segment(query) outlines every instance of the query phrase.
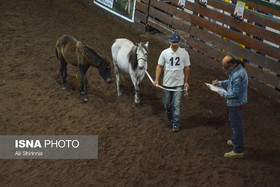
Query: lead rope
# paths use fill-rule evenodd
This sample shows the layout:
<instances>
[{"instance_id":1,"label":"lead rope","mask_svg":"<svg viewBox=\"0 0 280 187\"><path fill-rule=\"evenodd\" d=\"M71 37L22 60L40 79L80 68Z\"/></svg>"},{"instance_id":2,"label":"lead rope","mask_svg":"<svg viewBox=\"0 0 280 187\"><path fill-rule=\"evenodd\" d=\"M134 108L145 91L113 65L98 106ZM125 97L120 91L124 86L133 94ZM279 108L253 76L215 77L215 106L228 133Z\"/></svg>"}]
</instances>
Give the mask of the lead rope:
<instances>
[{"instance_id":1,"label":"lead rope","mask_svg":"<svg viewBox=\"0 0 280 187\"><path fill-rule=\"evenodd\" d=\"M157 84L156 83L156 87L158 87L164 90L171 91L186 91L187 93L187 88L186 90L182 89L178 90L180 89L171 89L165 88ZM154 82L150 75L149 74L145 68L145 72L148 77L152 83L153 85Z\"/></svg>"}]
</instances>

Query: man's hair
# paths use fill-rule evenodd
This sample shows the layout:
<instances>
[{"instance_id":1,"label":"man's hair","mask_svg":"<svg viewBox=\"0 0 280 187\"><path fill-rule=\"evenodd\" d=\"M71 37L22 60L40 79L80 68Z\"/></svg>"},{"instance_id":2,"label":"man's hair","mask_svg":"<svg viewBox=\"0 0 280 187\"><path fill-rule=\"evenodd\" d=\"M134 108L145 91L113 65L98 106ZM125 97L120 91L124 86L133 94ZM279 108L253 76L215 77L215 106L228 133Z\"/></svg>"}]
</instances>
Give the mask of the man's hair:
<instances>
[{"instance_id":1,"label":"man's hair","mask_svg":"<svg viewBox=\"0 0 280 187\"><path fill-rule=\"evenodd\" d=\"M237 65L241 64L245 69L246 66L245 62L239 60L234 58L235 57L230 56L233 58L228 62L227 61L228 65L239 64Z\"/></svg>"}]
</instances>

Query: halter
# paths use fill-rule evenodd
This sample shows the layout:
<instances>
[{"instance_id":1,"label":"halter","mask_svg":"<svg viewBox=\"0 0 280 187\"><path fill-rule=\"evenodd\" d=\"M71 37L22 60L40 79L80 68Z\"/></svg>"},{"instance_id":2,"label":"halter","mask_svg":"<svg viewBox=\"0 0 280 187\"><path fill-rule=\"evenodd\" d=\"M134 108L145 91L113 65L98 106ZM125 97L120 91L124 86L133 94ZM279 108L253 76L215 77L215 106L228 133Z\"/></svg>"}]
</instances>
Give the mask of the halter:
<instances>
[{"instance_id":1,"label":"halter","mask_svg":"<svg viewBox=\"0 0 280 187\"><path fill-rule=\"evenodd\" d=\"M138 46L141 45L146 51L148 54L148 50L143 43L139 43L141 44L138 44L137 43L136 48L140 47ZM137 62L142 59L143 61L147 62L147 59L141 58L137 58ZM136 55L138 56L137 52Z\"/></svg>"},{"instance_id":2,"label":"halter","mask_svg":"<svg viewBox=\"0 0 280 187\"><path fill-rule=\"evenodd\" d=\"M140 69L139 64L139 62L138 64L139 60L143 60L146 64L147 60L147 59L140 57L142 58L137 58L137 64L139 65L137 65ZM137 56L139 55L137 54L136 54ZM138 47L138 46L137 45L137 47ZM144 66L143 67L144 69Z\"/></svg>"},{"instance_id":3,"label":"halter","mask_svg":"<svg viewBox=\"0 0 280 187\"><path fill-rule=\"evenodd\" d=\"M137 62L142 59L143 61L147 62L147 59L142 58L138 58L140 59L137 59Z\"/></svg>"}]
</instances>

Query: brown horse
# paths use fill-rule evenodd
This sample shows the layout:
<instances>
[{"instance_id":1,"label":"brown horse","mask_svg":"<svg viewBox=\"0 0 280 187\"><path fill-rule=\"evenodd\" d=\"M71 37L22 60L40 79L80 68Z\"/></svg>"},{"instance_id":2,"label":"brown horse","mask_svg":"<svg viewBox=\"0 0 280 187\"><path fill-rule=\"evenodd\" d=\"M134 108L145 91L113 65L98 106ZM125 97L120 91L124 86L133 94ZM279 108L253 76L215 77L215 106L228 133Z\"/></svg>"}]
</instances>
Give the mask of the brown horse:
<instances>
[{"instance_id":1,"label":"brown horse","mask_svg":"<svg viewBox=\"0 0 280 187\"><path fill-rule=\"evenodd\" d=\"M81 77L81 91L84 96L84 101L87 102L88 98L87 90L88 82L86 75L87 70L91 66L98 68L100 76L108 83L111 83L111 67L109 62L105 59L101 57L93 50L81 42L75 39L74 37L66 35L62 35L57 41L56 46L56 56L60 63L60 72L62 87L62 89L65 89L66 78L67 76L67 72L66 68L68 63L75 66L78 66L80 71Z\"/></svg>"}]
</instances>

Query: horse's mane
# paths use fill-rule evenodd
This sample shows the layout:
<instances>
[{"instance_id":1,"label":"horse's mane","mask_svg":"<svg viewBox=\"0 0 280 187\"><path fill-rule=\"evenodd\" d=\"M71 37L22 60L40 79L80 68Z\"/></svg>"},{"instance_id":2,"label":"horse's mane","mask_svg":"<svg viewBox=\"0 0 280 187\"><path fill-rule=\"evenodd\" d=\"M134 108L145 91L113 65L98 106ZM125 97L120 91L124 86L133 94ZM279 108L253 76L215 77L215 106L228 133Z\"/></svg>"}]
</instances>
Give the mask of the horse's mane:
<instances>
[{"instance_id":1,"label":"horse's mane","mask_svg":"<svg viewBox=\"0 0 280 187\"><path fill-rule=\"evenodd\" d=\"M138 65L137 56L136 52L137 48L136 46L133 46L131 50L128 55L129 57L129 61L131 64L133 70L135 70L136 69Z\"/></svg>"},{"instance_id":2,"label":"horse's mane","mask_svg":"<svg viewBox=\"0 0 280 187\"><path fill-rule=\"evenodd\" d=\"M76 45L77 49L77 50L82 56L82 57L90 63L94 63L94 62L97 64L92 64L97 67L100 65L100 61L101 57L92 49L89 46L85 45L79 41L78 41Z\"/></svg>"},{"instance_id":3,"label":"horse's mane","mask_svg":"<svg viewBox=\"0 0 280 187\"><path fill-rule=\"evenodd\" d=\"M128 55L129 57L129 62L131 63L133 71L134 70L137 68L138 64L137 56L136 51L137 53L137 47L141 47L145 49L147 52L148 54L148 50L147 47L143 44L145 43L141 43L137 44L137 46L133 46L131 50Z\"/></svg>"},{"instance_id":4,"label":"horse's mane","mask_svg":"<svg viewBox=\"0 0 280 187\"><path fill-rule=\"evenodd\" d=\"M147 52L148 54L149 52L149 51L145 44L143 43L139 43L139 45L141 45Z\"/></svg>"}]
</instances>

